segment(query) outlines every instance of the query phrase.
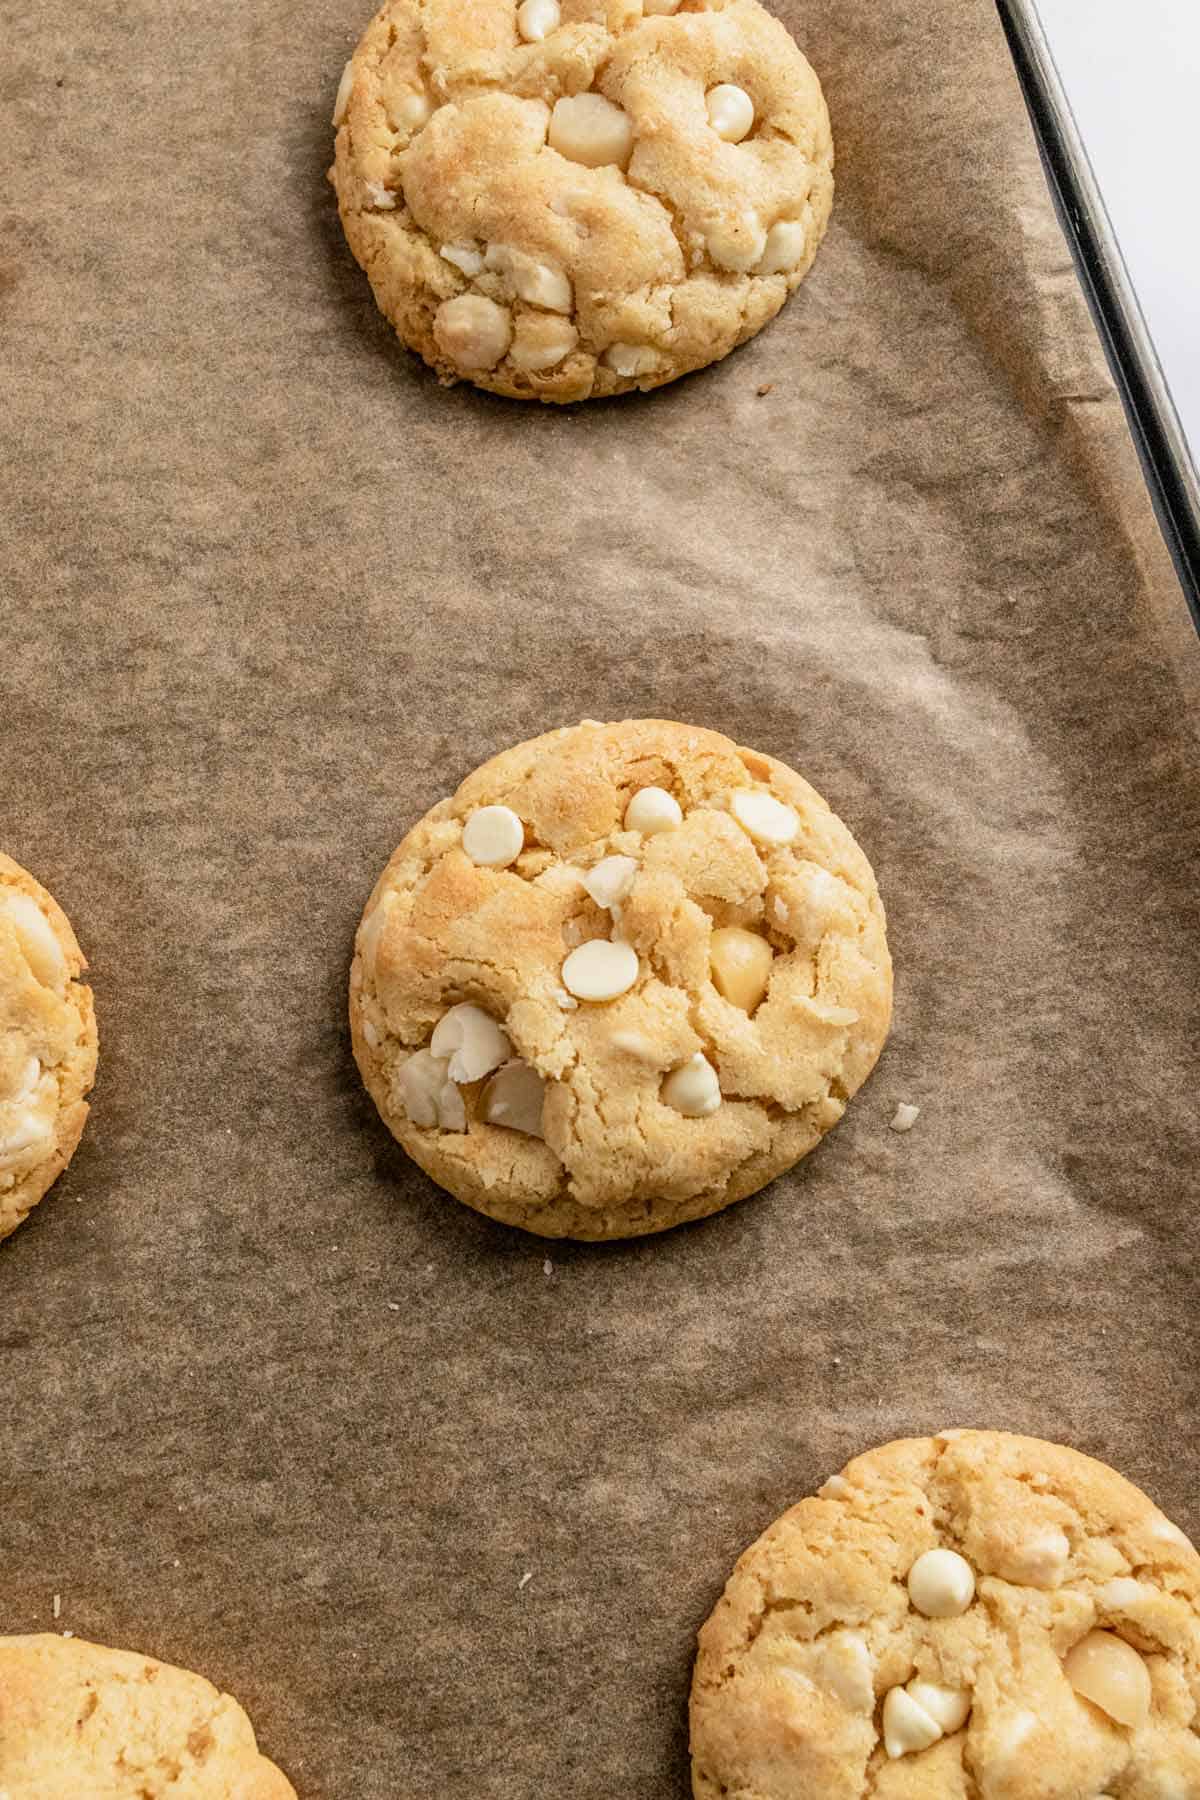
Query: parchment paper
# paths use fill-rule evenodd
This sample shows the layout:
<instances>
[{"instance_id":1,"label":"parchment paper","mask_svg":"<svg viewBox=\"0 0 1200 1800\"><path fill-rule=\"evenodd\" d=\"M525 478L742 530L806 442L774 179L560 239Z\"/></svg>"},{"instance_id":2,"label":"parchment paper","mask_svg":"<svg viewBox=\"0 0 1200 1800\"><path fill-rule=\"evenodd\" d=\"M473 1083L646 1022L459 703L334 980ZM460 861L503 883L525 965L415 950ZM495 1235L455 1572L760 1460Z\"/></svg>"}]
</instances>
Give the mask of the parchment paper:
<instances>
[{"instance_id":1,"label":"parchment paper","mask_svg":"<svg viewBox=\"0 0 1200 1800\"><path fill-rule=\"evenodd\" d=\"M0 235L6 383L0 842L55 891L93 960L102 1070L86 1139L66 1179L0 1253L3 1420L0 1630L64 1629L196 1667L238 1695L305 1800L682 1798L691 1642L742 1546L853 1452L896 1435L970 1422L1060 1437L1117 1464L1196 1533L1195 861L1194 644L1040 173L998 26L985 0L802 0L779 7L826 80L840 153L836 221L812 278L776 324L720 367L650 397L552 413L439 387L394 341L343 245L325 175L333 87L365 17L358 0L105 0L89 8L3 0L7 180ZM553 1247L480 1220L435 1190L394 1147L359 1088L342 1019L352 929L379 867L412 820L494 750L559 722L647 714L698 720L795 763L850 822L878 868L898 971L898 1021L880 1069L832 1138L789 1179L710 1223L624 1248ZM898 1100L923 1109L909 1137L886 1128Z\"/></svg>"}]
</instances>

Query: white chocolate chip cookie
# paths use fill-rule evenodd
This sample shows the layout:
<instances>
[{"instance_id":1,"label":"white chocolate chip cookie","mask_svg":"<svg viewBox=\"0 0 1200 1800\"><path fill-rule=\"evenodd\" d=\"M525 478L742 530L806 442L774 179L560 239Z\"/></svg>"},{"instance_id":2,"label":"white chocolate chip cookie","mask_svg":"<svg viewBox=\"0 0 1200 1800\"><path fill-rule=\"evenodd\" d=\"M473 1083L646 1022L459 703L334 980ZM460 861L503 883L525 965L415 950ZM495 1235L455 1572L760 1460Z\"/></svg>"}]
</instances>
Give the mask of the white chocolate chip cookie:
<instances>
[{"instance_id":1,"label":"white chocolate chip cookie","mask_svg":"<svg viewBox=\"0 0 1200 1800\"><path fill-rule=\"evenodd\" d=\"M500 754L413 827L376 885L359 929L349 991L355 1058L385 1122L412 1157L451 1194L482 1212L543 1235L597 1239L645 1234L709 1214L757 1190L808 1152L838 1119L876 1061L890 1022L891 975L882 908L869 864L846 828L801 778L782 764L699 727L648 720L562 729Z\"/></svg>"},{"instance_id":2,"label":"white chocolate chip cookie","mask_svg":"<svg viewBox=\"0 0 1200 1800\"><path fill-rule=\"evenodd\" d=\"M0 1240L15 1230L68 1164L80 1138L89 1110L85 1097L93 1083L97 1058L97 1038L91 990L78 979L86 964L67 918L49 894L21 867L0 853Z\"/></svg>"},{"instance_id":3,"label":"white chocolate chip cookie","mask_svg":"<svg viewBox=\"0 0 1200 1800\"><path fill-rule=\"evenodd\" d=\"M738 1795L765 1800L1195 1800L1200 1794L1200 1555L1144 1494L1108 1467L1061 1445L989 1431L952 1431L935 1438L899 1441L867 1453L778 1520L742 1557L700 1637L690 1705L693 1790L696 1800Z\"/></svg>"},{"instance_id":4,"label":"white chocolate chip cookie","mask_svg":"<svg viewBox=\"0 0 1200 1800\"><path fill-rule=\"evenodd\" d=\"M513 398L567 402L660 385L721 358L768 323L807 273L827 227L833 191L830 121L817 77L783 25L754 0L560 0L388 0L367 29L337 88L334 181L347 238L396 332L450 383L462 379Z\"/></svg>"},{"instance_id":5,"label":"white chocolate chip cookie","mask_svg":"<svg viewBox=\"0 0 1200 1800\"><path fill-rule=\"evenodd\" d=\"M7 1800L296 1800L295 1791L283 1774L258 1751L251 1724L239 1705L200 1676L161 1663L152 1658L49 1634L0 1638L0 1793Z\"/></svg>"}]
</instances>

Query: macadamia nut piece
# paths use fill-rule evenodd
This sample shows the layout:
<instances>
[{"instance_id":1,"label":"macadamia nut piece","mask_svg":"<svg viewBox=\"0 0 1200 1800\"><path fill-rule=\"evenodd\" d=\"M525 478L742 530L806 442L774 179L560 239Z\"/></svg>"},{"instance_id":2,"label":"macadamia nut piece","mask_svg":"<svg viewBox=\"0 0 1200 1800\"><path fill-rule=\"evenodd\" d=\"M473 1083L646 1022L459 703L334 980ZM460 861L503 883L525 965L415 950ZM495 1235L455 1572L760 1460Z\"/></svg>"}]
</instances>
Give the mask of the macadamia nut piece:
<instances>
[{"instance_id":1,"label":"macadamia nut piece","mask_svg":"<svg viewBox=\"0 0 1200 1800\"><path fill-rule=\"evenodd\" d=\"M440 305L434 319L434 337L441 351L458 368L465 370L493 368L504 358L513 337L510 311L482 295L467 293L451 298Z\"/></svg>"},{"instance_id":2,"label":"macadamia nut piece","mask_svg":"<svg viewBox=\"0 0 1200 1800\"><path fill-rule=\"evenodd\" d=\"M753 1012L765 994L773 961L773 952L767 940L757 933L741 927L726 927L713 930L710 941L710 963L713 982L723 997L749 1014Z\"/></svg>"},{"instance_id":3,"label":"macadamia nut piece","mask_svg":"<svg viewBox=\"0 0 1200 1800\"><path fill-rule=\"evenodd\" d=\"M634 137L633 123L625 111L597 93L588 92L557 100L552 111L548 135L549 146L565 158L588 167L597 167L612 164L625 168L632 152Z\"/></svg>"},{"instance_id":4,"label":"macadamia nut piece","mask_svg":"<svg viewBox=\"0 0 1200 1800\"><path fill-rule=\"evenodd\" d=\"M1068 1680L1075 1691L1098 1707L1119 1724L1134 1730L1144 1724L1149 1715L1152 1697L1151 1679L1146 1663L1134 1648L1112 1632L1096 1630L1087 1634L1065 1657L1063 1666Z\"/></svg>"}]
</instances>

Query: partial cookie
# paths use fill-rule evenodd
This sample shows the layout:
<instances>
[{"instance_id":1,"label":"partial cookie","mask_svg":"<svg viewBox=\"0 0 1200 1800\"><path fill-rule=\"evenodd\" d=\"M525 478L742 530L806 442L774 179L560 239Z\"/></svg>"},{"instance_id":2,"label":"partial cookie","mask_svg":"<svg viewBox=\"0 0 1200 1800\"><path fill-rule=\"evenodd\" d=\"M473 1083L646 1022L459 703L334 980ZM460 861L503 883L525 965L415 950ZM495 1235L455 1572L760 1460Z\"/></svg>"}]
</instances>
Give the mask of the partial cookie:
<instances>
[{"instance_id":1,"label":"partial cookie","mask_svg":"<svg viewBox=\"0 0 1200 1800\"><path fill-rule=\"evenodd\" d=\"M816 75L784 27L755 0L404 0L386 0L346 68L337 94L334 180L347 239L395 330L449 383L461 379L510 397L565 402L658 386L721 358L766 325L806 274L826 229L832 203L833 152L827 109Z\"/></svg>"},{"instance_id":2,"label":"partial cookie","mask_svg":"<svg viewBox=\"0 0 1200 1800\"><path fill-rule=\"evenodd\" d=\"M89 1111L85 1097L93 1084L97 1060L97 1038L91 990L78 979L86 965L68 919L47 891L17 863L0 853L0 1240L16 1228L66 1167L78 1143Z\"/></svg>"},{"instance_id":3,"label":"partial cookie","mask_svg":"<svg viewBox=\"0 0 1200 1800\"><path fill-rule=\"evenodd\" d=\"M997 1432L952 1430L935 1438L900 1441L867 1453L782 1517L744 1554L700 1637L690 1704L693 1790L697 1800L737 1795L762 1800L1179 1800L1200 1797L1200 1555L1144 1494L1108 1467L1063 1446Z\"/></svg>"},{"instance_id":4,"label":"partial cookie","mask_svg":"<svg viewBox=\"0 0 1200 1800\"><path fill-rule=\"evenodd\" d=\"M258 1751L252 1726L240 1706L201 1677L147 1657L48 1634L0 1638L0 1794L7 1800L296 1800L295 1791L283 1774Z\"/></svg>"},{"instance_id":5,"label":"partial cookie","mask_svg":"<svg viewBox=\"0 0 1200 1800\"><path fill-rule=\"evenodd\" d=\"M491 1216L544 1235L599 1239L644 1234L707 1215L757 1190L806 1154L838 1119L876 1061L890 1022L891 974L882 907L870 866L847 829L794 771L707 729L645 719L562 729L497 755L430 812L401 843L372 894L359 929L350 983L350 1014L357 1065L387 1125L421 1167L457 1198Z\"/></svg>"}]
</instances>

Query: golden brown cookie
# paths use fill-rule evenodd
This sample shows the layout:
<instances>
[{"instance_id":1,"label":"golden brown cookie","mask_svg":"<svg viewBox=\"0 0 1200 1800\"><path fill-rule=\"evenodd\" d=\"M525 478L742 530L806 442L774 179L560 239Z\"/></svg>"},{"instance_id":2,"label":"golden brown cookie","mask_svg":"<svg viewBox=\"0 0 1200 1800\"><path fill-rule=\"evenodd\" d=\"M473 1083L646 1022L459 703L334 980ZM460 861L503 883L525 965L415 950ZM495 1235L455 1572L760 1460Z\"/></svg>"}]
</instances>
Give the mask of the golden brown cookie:
<instances>
[{"instance_id":1,"label":"golden brown cookie","mask_svg":"<svg viewBox=\"0 0 1200 1800\"><path fill-rule=\"evenodd\" d=\"M817 77L783 25L754 0L413 0L386 0L347 66L337 95L334 179L347 238L394 329L449 383L462 378L514 398L564 402L658 386L721 358L766 325L806 274L824 234L832 203L832 145L827 111Z\"/></svg>"},{"instance_id":2,"label":"golden brown cookie","mask_svg":"<svg viewBox=\"0 0 1200 1800\"><path fill-rule=\"evenodd\" d=\"M934 1438L898 1441L861 1456L780 1519L743 1555L700 1637L691 1698L692 1787L697 1800L731 1796L775 1800L1198 1800L1200 1778L1200 1555L1146 1496L1107 1466L1060 1445L991 1431L948 1431Z\"/></svg>"},{"instance_id":3,"label":"golden brown cookie","mask_svg":"<svg viewBox=\"0 0 1200 1800\"><path fill-rule=\"evenodd\" d=\"M97 1038L91 990L78 979L86 965L67 917L37 881L8 857L0 853L0 1239L12 1233L66 1167L78 1143L89 1110L85 1097L93 1083L97 1058Z\"/></svg>"},{"instance_id":4,"label":"golden brown cookie","mask_svg":"<svg viewBox=\"0 0 1200 1800\"><path fill-rule=\"evenodd\" d=\"M358 933L350 987L350 1017L358 1067L386 1123L412 1157L451 1194L484 1213L543 1235L597 1239L645 1234L709 1214L757 1190L808 1152L838 1119L876 1061L890 1022L891 975L882 908L868 860L822 799L790 768L707 729L644 719L559 730L495 756L412 828L376 884Z\"/></svg>"},{"instance_id":5,"label":"golden brown cookie","mask_svg":"<svg viewBox=\"0 0 1200 1800\"><path fill-rule=\"evenodd\" d=\"M199 1676L139 1655L48 1634L0 1638L0 1795L5 1800L296 1800L295 1790L279 1770L258 1752L252 1727L239 1705Z\"/></svg>"}]
</instances>

